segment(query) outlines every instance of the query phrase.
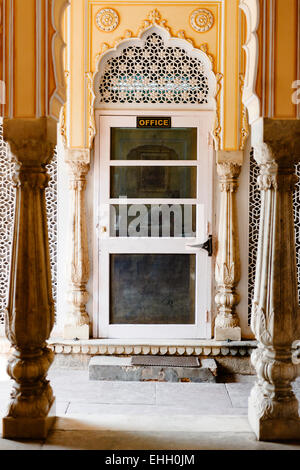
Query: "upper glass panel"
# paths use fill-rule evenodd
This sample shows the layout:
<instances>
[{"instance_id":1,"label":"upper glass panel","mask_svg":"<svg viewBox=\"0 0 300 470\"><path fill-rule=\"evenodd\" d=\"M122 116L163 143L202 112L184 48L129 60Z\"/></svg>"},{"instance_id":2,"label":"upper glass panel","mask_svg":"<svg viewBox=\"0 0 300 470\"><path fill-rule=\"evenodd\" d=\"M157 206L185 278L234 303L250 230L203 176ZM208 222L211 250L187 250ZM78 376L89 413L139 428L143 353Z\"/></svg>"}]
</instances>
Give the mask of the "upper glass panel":
<instances>
[{"instance_id":1,"label":"upper glass panel","mask_svg":"<svg viewBox=\"0 0 300 470\"><path fill-rule=\"evenodd\" d=\"M160 129L121 128L111 128L111 160L197 160L197 128L182 128Z\"/></svg>"}]
</instances>

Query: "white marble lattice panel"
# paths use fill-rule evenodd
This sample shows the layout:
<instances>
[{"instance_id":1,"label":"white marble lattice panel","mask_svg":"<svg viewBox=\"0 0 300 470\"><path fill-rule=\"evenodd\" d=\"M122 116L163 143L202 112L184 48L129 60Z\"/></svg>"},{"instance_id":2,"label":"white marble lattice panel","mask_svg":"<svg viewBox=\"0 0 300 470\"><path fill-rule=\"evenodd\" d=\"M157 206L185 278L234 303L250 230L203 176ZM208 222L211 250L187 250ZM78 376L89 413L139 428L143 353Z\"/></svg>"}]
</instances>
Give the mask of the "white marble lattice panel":
<instances>
[{"instance_id":1,"label":"white marble lattice panel","mask_svg":"<svg viewBox=\"0 0 300 470\"><path fill-rule=\"evenodd\" d=\"M15 191L12 182L12 178L15 166L10 157L7 146L3 139L2 124L0 124L0 325L4 325L4 313L7 303L7 296L9 281L9 273L11 249L13 232L13 227L15 200ZM50 256L52 280L54 301L56 307L57 287L57 152L55 151L54 157L51 163L47 168L50 175L50 179L49 186L46 191L46 199L48 222L48 229L50 252Z\"/></svg>"},{"instance_id":2,"label":"white marble lattice panel","mask_svg":"<svg viewBox=\"0 0 300 470\"><path fill-rule=\"evenodd\" d=\"M257 180L259 173L259 167L254 159L253 150L251 150L250 155L249 191L249 244L248 267L248 324L250 324L251 314L251 307L254 290L257 249L259 230L260 205L261 201L260 192L257 186Z\"/></svg>"},{"instance_id":3,"label":"white marble lattice panel","mask_svg":"<svg viewBox=\"0 0 300 470\"><path fill-rule=\"evenodd\" d=\"M250 324L251 314L251 307L254 290L257 249L259 230L260 206L260 193L257 186L257 178L259 174L259 167L254 159L253 152L251 150L250 157L249 193L249 248L248 271L248 324ZM296 259L297 263L298 295L300 299L300 181L298 181L294 194L294 210L295 232ZM295 167L297 176L300 177L300 162Z\"/></svg>"},{"instance_id":4,"label":"white marble lattice panel","mask_svg":"<svg viewBox=\"0 0 300 470\"><path fill-rule=\"evenodd\" d=\"M12 182L12 177L15 165L10 158L7 145L3 139L3 128L1 123L0 125L0 324L4 325L4 313L7 303L8 283L9 279L10 259L11 246L12 242L15 199L15 191Z\"/></svg>"},{"instance_id":5,"label":"white marble lattice panel","mask_svg":"<svg viewBox=\"0 0 300 470\"><path fill-rule=\"evenodd\" d=\"M55 308L56 312L57 294L57 193L57 149L56 147L51 163L47 165L47 169L50 176L49 184L46 190L46 206L47 210L48 232L49 241L50 261L51 265L52 285L52 290Z\"/></svg>"},{"instance_id":6,"label":"white marble lattice panel","mask_svg":"<svg viewBox=\"0 0 300 470\"><path fill-rule=\"evenodd\" d=\"M298 291L298 303L300 298L300 162L295 165L296 170L296 174L299 179L296 185L293 198L294 210L295 233L296 260L297 266Z\"/></svg>"},{"instance_id":7,"label":"white marble lattice panel","mask_svg":"<svg viewBox=\"0 0 300 470\"><path fill-rule=\"evenodd\" d=\"M123 103L176 104L207 104L209 100L209 81L206 75L204 63L194 55L189 55L184 48L176 46L166 46L162 37L158 33L154 32L146 38L144 46L133 45L123 48L120 54L114 55L106 61L99 83L99 103L107 103L112 104Z\"/></svg>"}]
</instances>

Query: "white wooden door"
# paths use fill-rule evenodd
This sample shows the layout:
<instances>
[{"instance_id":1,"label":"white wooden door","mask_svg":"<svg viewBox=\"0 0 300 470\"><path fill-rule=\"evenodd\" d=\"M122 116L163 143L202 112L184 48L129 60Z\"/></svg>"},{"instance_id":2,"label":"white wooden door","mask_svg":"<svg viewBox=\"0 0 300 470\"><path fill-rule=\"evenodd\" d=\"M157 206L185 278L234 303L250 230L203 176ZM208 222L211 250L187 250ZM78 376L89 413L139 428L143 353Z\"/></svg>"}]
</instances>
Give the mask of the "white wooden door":
<instances>
[{"instance_id":1,"label":"white wooden door","mask_svg":"<svg viewBox=\"0 0 300 470\"><path fill-rule=\"evenodd\" d=\"M95 306L97 310L97 337L120 338L211 338L210 312L211 308L211 258L206 251L192 246L206 241L212 226L212 156L208 137L211 126L211 114L204 112L199 116L171 114L171 129L137 129L137 115L118 116L114 115L99 116L99 129L95 160L95 185L97 221L96 255L95 266L97 272L94 290Z\"/></svg>"}]
</instances>

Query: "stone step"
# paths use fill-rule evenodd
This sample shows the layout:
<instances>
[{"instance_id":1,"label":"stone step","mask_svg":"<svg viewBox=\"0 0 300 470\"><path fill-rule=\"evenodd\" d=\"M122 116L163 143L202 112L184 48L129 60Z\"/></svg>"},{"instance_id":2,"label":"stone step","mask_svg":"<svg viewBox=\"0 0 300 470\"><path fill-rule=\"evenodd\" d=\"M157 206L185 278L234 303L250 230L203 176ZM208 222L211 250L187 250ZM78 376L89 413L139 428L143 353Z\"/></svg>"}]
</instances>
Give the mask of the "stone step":
<instances>
[{"instance_id":1,"label":"stone step","mask_svg":"<svg viewBox=\"0 0 300 470\"><path fill-rule=\"evenodd\" d=\"M120 381L147 381L170 382L216 382L217 370L217 365L215 359L199 359L198 366L189 367L172 365L132 365L132 357L102 356L93 356L89 363L89 380ZM181 364L184 363L181 356Z\"/></svg>"}]
</instances>

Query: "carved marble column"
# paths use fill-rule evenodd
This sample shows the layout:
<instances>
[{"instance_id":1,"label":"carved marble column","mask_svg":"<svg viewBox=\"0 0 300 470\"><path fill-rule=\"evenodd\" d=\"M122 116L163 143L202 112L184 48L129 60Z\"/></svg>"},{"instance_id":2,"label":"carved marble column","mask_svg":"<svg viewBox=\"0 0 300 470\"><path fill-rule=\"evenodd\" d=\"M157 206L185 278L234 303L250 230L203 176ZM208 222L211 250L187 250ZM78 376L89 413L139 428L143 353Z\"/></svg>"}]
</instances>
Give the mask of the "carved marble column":
<instances>
[{"instance_id":1,"label":"carved marble column","mask_svg":"<svg viewBox=\"0 0 300 470\"><path fill-rule=\"evenodd\" d=\"M69 295L70 309L68 313L64 330L64 339L89 339L90 323L88 314L86 310L86 304L89 298L89 294L86 288L90 273L88 247L87 235L85 201L86 177L90 167L89 160L89 150L85 149L67 149L67 162L70 168L71 211L72 223L71 232L72 242L71 251L71 277L70 281L71 289Z\"/></svg>"},{"instance_id":2,"label":"carved marble column","mask_svg":"<svg viewBox=\"0 0 300 470\"><path fill-rule=\"evenodd\" d=\"M54 421L55 401L50 383L46 378L48 369L53 359L53 353L47 346L46 340L48 339L54 323L54 306L52 295L46 212L45 191L49 178L45 166L51 160L56 142L56 123L51 119L42 118L23 120L4 120L4 138L9 143L11 151L16 161L16 173L14 179L16 190L16 200L8 303L6 315L6 334L14 348L14 352L8 363L7 371L14 382L7 416L3 420L3 438L25 438L38 439L45 438L48 430Z\"/></svg>"},{"instance_id":3,"label":"carved marble column","mask_svg":"<svg viewBox=\"0 0 300 470\"><path fill-rule=\"evenodd\" d=\"M260 174L258 178L258 184L261 191L261 213L254 296L252 310L251 327L258 341L258 348L252 354L252 362L257 372L257 381L251 392L248 411L249 421L258 438L262 440L295 439L300 437L300 421L298 413L298 403L290 385L300 371L300 365L293 360L292 351L292 342L300 338L300 320L297 287L295 242L293 208L293 191L296 179L294 164L300 157L300 121L281 121L261 119L252 126L255 158L260 167Z\"/></svg>"},{"instance_id":4,"label":"carved marble column","mask_svg":"<svg viewBox=\"0 0 300 470\"><path fill-rule=\"evenodd\" d=\"M219 178L220 196L220 214L217 245L217 251L215 273L215 277L217 285L217 292L215 298L218 313L215 322L214 340L241 340L241 330L238 317L236 313L236 306L239 301L239 297L236 291L236 287L240 278L240 264L239 249L238 230L236 218L236 205L235 196L238 186L238 177L242 166L238 163L230 162L221 162L217 164L217 170Z\"/></svg>"}]
</instances>

